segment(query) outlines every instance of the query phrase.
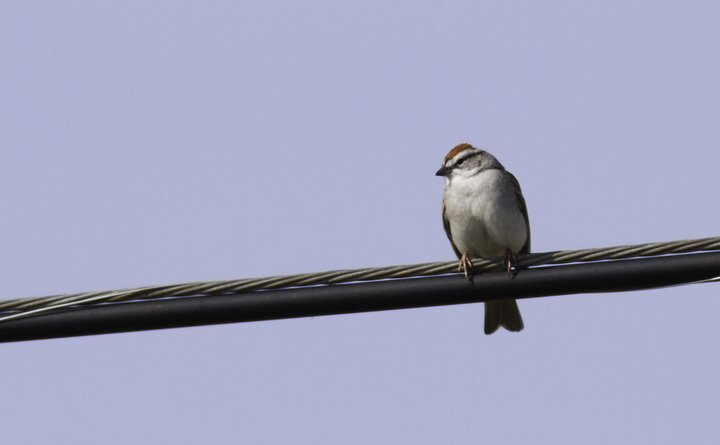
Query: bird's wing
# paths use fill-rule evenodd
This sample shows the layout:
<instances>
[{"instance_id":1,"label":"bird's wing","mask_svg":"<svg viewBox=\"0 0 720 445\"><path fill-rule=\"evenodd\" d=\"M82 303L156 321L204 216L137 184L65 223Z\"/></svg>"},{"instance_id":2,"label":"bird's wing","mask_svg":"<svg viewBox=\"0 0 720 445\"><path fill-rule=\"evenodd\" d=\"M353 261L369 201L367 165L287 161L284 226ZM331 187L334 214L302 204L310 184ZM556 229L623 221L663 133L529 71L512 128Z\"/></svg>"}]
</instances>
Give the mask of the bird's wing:
<instances>
[{"instance_id":1,"label":"bird's wing","mask_svg":"<svg viewBox=\"0 0 720 445\"><path fill-rule=\"evenodd\" d=\"M527 238L526 242L523 246L518 253L529 253L530 251L531 238L530 235L530 226L528 213L526 203L522 193L521 188L517 180L514 175L506 171L507 175L511 180L514 186L519 209L521 211L526 223L527 233Z\"/></svg>"},{"instance_id":2,"label":"bird's wing","mask_svg":"<svg viewBox=\"0 0 720 445\"><path fill-rule=\"evenodd\" d=\"M457 248L453 241L451 233L451 229L450 222L446 215L446 207L443 199L442 215L443 219L443 225L447 236L455 253L459 259L462 255Z\"/></svg>"}]
</instances>

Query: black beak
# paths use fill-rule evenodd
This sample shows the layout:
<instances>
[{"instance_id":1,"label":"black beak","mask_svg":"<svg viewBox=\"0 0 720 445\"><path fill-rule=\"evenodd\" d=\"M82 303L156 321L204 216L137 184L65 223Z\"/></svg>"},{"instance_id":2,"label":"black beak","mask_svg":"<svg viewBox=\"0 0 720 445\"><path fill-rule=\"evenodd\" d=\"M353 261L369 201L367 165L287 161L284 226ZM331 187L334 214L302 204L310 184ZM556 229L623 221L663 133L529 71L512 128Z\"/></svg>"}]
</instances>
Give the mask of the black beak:
<instances>
[{"instance_id":1,"label":"black beak","mask_svg":"<svg viewBox=\"0 0 720 445\"><path fill-rule=\"evenodd\" d=\"M450 174L451 170L451 169L444 166L442 166L436 173L435 175L438 176L447 176Z\"/></svg>"}]
</instances>

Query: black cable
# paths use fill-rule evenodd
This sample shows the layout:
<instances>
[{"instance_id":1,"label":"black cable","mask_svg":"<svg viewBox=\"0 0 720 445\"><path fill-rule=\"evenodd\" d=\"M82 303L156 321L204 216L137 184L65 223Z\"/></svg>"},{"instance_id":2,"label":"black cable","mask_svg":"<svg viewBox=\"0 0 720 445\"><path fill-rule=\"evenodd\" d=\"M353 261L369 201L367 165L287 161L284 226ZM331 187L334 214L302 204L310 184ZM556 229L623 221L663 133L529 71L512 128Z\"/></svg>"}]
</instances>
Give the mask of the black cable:
<instances>
[{"instance_id":1,"label":"black cable","mask_svg":"<svg viewBox=\"0 0 720 445\"><path fill-rule=\"evenodd\" d=\"M720 252L711 252L602 262L531 268L517 271L510 280L505 272L488 272L477 275L470 281L460 275L414 278L230 294L207 297L183 297L133 302L109 303L36 315L0 323L0 342L18 341L241 322L424 307L479 302L508 298L525 298L572 294L640 290L707 280L720 276Z\"/></svg>"}]
</instances>

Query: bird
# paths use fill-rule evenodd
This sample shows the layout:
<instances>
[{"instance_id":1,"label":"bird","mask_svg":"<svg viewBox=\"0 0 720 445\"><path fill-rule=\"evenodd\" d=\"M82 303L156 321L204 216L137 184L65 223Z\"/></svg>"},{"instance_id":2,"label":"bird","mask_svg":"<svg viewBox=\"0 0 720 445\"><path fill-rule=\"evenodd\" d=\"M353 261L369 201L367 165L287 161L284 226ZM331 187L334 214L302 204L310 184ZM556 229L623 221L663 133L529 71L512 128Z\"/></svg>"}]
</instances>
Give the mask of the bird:
<instances>
[{"instance_id":1,"label":"bird","mask_svg":"<svg viewBox=\"0 0 720 445\"><path fill-rule=\"evenodd\" d=\"M490 153L463 142L450 150L436 174L446 178L442 209L444 229L455 253L460 261L459 270L470 280L472 273L471 258L483 258L502 256L510 278L511 268L517 264L516 253L530 253L530 227L526 203L517 179ZM525 327L515 299L485 302L484 333L490 335L501 326L510 331L519 332Z\"/></svg>"}]
</instances>

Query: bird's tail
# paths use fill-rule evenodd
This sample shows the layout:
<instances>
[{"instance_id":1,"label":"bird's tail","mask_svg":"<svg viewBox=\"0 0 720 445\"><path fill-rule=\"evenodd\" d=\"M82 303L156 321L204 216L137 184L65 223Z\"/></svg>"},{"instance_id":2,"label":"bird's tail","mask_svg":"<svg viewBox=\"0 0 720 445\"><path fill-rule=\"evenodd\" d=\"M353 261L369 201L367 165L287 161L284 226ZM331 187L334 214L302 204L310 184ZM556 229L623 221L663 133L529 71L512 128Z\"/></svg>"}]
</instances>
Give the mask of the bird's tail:
<instances>
[{"instance_id":1,"label":"bird's tail","mask_svg":"<svg viewBox=\"0 0 720 445\"><path fill-rule=\"evenodd\" d=\"M524 327L523 321L516 302L514 299L501 300L488 302L485 303L485 317L484 330L485 334L492 334L501 326L512 332L521 331Z\"/></svg>"}]
</instances>

